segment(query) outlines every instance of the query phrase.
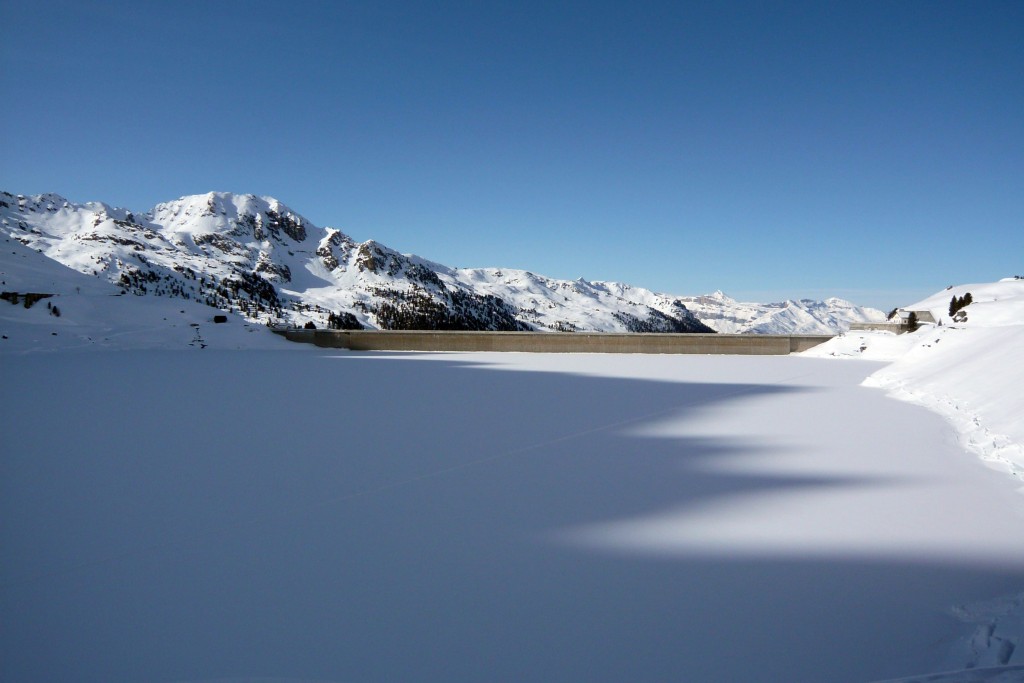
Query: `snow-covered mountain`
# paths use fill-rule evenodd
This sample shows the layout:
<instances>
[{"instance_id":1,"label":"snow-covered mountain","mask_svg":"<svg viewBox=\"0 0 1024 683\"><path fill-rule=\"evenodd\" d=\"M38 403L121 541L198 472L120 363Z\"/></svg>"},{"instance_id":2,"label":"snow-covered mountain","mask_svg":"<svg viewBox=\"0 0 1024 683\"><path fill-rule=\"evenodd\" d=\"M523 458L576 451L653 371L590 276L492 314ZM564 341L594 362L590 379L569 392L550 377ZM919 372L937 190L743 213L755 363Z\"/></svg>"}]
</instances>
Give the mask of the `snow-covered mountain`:
<instances>
[{"instance_id":1,"label":"snow-covered mountain","mask_svg":"<svg viewBox=\"0 0 1024 683\"><path fill-rule=\"evenodd\" d=\"M738 302L721 291L717 291L712 294L694 297L680 297L680 302L706 324L722 333L789 334L815 334L848 330L850 322L879 321L885 318L884 314L876 309L861 307L839 298L830 298L823 301L804 299L798 301L790 300L779 303L756 303Z\"/></svg>"},{"instance_id":2,"label":"snow-covered mountain","mask_svg":"<svg viewBox=\"0 0 1024 683\"><path fill-rule=\"evenodd\" d=\"M109 280L130 293L177 297L240 313L252 322L308 323L339 328L679 332L834 333L847 328L850 322L882 319L883 313L836 299L775 304L740 304L719 293L703 297L677 297L619 283L557 280L526 271L491 268L457 269L398 252L371 240L359 244L338 229L317 227L274 198L211 192L162 203L142 215L94 201L78 205L54 193L29 197L0 192L0 233L77 271Z\"/></svg>"}]
</instances>

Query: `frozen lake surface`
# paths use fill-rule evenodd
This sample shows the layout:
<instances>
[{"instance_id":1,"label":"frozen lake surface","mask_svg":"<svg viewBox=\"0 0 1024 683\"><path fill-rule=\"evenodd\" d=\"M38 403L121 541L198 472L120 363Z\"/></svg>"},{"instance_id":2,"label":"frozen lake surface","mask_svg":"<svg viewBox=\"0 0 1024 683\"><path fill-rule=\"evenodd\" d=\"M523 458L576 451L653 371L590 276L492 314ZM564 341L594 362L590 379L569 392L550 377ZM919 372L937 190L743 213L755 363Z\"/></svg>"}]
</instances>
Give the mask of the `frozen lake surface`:
<instances>
[{"instance_id":1,"label":"frozen lake surface","mask_svg":"<svg viewBox=\"0 0 1024 683\"><path fill-rule=\"evenodd\" d=\"M989 468L959 445L953 429L937 415L858 384L883 364L786 357L476 354L357 354L293 348L285 351L195 352L130 351L6 356L0 386L3 455L0 465L0 678L4 681L152 682L268 679L332 681L868 681L992 663L993 651L970 652L968 637L1006 597L1024 592L1024 503L1019 480Z\"/></svg>"}]
</instances>

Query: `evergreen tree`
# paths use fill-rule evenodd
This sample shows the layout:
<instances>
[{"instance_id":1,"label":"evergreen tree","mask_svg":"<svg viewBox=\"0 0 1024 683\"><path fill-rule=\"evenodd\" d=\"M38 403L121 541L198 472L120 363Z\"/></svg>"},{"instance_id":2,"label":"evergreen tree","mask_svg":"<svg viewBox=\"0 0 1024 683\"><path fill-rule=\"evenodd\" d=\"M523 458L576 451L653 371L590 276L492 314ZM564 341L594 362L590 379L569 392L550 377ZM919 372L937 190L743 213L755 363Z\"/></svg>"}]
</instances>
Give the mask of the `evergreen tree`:
<instances>
[{"instance_id":1,"label":"evergreen tree","mask_svg":"<svg viewBox=\"0 0 1024 683\"><path fill-rule=\"evenodd\" d=\"M973 302L973 298L970 292L966 292L963 296L959 297L954 296L950 304L949 313L950 316L954 316L960 310L968 306Z\"/></svg>"}]
</instances>

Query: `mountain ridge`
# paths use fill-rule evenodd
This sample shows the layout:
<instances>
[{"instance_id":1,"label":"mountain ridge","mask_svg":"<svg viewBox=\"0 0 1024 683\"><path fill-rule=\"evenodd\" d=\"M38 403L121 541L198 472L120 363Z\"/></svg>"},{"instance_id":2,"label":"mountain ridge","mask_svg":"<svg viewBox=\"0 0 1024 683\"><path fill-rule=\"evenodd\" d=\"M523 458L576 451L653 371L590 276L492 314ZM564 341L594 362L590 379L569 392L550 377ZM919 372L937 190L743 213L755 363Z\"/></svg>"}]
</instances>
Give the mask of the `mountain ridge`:
<instances>
[{"instance_id":1,"label":"mountain ridge","mask_svg":"<svg viewBox=\"0 0 1024 683\"><path fill-rule=\"evenodd\" d=\"M211 191L160 203L142 214L96 201L77 204L55 193L27 196L0 192L0 228L6 235L75 270L114 282L127 293L189 298L225 310L236 310L253 322L348 328L649 332L837 333L856 320L879 319L883 313L836 299L768 304L742 304L719 292L699 297L672 296L617 282L554 279L525 270L498 268L453 268L412 254L403 254L372 239L358 243L337 227L319 227L274 197Z\"/></svg>"}]
</instances>

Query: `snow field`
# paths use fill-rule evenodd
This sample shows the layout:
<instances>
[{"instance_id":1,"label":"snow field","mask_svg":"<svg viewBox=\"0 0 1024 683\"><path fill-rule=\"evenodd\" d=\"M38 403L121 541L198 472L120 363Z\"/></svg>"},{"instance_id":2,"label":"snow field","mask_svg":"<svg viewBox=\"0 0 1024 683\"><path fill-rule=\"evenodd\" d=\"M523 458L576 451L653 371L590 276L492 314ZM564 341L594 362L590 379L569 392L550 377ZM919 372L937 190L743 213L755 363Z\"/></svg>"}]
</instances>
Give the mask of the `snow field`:
<instances>
[{"instance_id":1,"label":"snow field","mask_svg":"<svg viewBox=\"0 0 1024 683\"><path fill-rule=\"evenodd\" d=\"M0 548L0 680L289 681L409 680L766 681L1024 681L1024 511L1020 488L1024 462L1024 334L1021 280L953 288L908 308L942 313L950 296L973 292L966 324L926 326L914 334L855 333L791 358L508 354L352 354L294 345L232 314L225 325L212 324L213 309L176 298L119 296L113 286L50 261L16 242L5 242L4 290L54 292L30 308L0 301ZM834 357L877 361L836 363Z\"/></svg>"},{"instance_id":2,"label":"snow field","mask_svg":"<svg viewBox=\"0 0 1024 683\"><path fill-rule=\"evenodd\" d=\"M867 681L981 665L1020 666L1011 611L963 606L1020 594L1024 578L1024 518L1016 482L961 451L945 422L928 412L857 385L879 365L800 358L498 354L352 354L297 347L290 353L128 351L23 355L3 366L0 427L6 438L0 480L0 655L2 680L157 681L276 678L318 680Z\"/></svg>"}]
</instances>

